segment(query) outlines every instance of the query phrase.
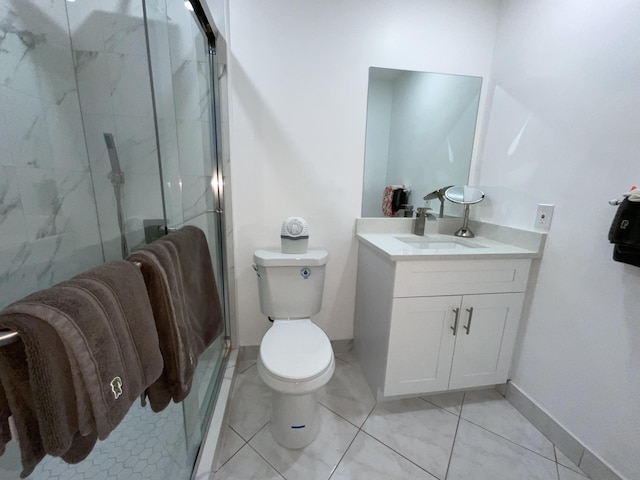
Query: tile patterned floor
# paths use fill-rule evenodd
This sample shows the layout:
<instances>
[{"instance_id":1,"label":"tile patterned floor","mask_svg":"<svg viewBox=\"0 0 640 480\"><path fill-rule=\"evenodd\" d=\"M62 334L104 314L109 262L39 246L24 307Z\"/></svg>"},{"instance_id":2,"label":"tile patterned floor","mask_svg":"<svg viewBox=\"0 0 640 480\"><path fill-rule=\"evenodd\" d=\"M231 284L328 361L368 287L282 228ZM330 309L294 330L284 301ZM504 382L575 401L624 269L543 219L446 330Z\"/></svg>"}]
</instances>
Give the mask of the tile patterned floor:
<instances>
[{"instance_id":1,"label":"tile patterned floor","mask_svg":"<svg viewBox=\"0 0 640 480\"><path fill-rule=\"evenodd\" d=\"M239 363L221 443L210 480L242 479L333 480L373 479L478 480L586 480L584 474L532 425L496 389L437 395L376 404L352 353L336 356L336 370L332 380L318 392L322 421L321 433L312 444L301 450L288 450L275 443L268 428L270 405L270 392L259 377L254 362Z\"/></svg>"}]
</instances>

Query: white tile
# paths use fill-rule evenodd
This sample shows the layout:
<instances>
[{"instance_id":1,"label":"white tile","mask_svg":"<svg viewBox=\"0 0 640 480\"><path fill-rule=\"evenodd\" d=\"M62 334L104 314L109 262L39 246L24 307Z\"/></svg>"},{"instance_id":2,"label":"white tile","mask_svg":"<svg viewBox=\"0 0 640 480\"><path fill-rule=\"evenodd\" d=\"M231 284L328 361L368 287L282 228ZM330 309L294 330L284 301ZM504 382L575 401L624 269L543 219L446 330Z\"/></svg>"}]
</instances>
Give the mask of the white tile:
<instances>
[{"instance_id":1,"label":"white tile","mask_svg":"<svg viewBox=\"0 0 640 480\"><path fill-rule=\"evenodd\" d=\"M127 174L131 173L142 174L150 174L159 179L159 169L155 131L153 119L149 117L143 117L123 115L115 115L114 118L115 125L114 138L122 170Z\"/></svg>"},{"instance_id":2,"label":"white tile","mask_svg":"<svg viewBox=\"0 0 640 480\"><path fill-rule=\"evenodd\" d=\"M177 62L183 60L196 60L196 49L199 45L198 38L194 35L192 27L193 23L192 17L184 7L184 3L180 0L167 0L167 14L170 19L170 27L169 31L170 45L170 53L172 62Z\"/></svg>"},{"instance_id":3,"label":"white tile","mask_svg":"<svg viewBox=\"0 0 640 480\"><path fill-rule=\"evenodd\" d=\"M234 431L227 425L224 425L222 431L222 436L214 464L214 470L216 471L244 446L246 442Z\"/></svg>"},{"instance_id":4,"label":"white tile","mask_svg":"<svg viewBox=\"0 0 640 480\"><path fill-rule=\"evenodd\" d=\"M178 135L180 166L180 170L183 175L199 175L212 176L212 168L211 133L211 126L208 122L192 120L179 120L177 129Z\"/></svg>"},{"instance_id":5,"label":"white tile","mask_svg":"<svg viewBox=\"0 0 640 480\"><path fill-rule=\"evenodd\" d=\"M0 238L2 238L2 248L16 247L27 240L27 230L23 211L21 198L17 183L17 173L15 167L6 167L0 166Z\"/></svg>"},{"instance_id":6,"label":"white tile","mask_svg":"<svg viewBox=\"0 0 640 480\"><path fill-rule=\"evenodd\" d=\"M243 439L248 440L260 430L269 420L271 409L271 391L260 378L255 365L247 370L237 375L233 388L232 397L232 401L229 407L227 422Z\"/></svg>"},{"instance_id":7,"label":"white tile","mask_svg":"<svg viewBox=\"0 0 640 480\"><path fill-rule=\"evenodd\" d=\"M173 83L176 112L176 116L178 120L188 119L202 121L209 121L210 106L208 85L209 85L208 65L204 62L198 62L189 60L185 60L177 65L173 65Z\"/></svg>"},{"instance_id":8,"label":"white tile","mask_svg":"<svg viewBox=\"0 0 640 480\"><path fill-rule=\"evenodd\" d=\"M570 459L555 445L555 451L556 455L557 463L578 473L583 474L583 473L575 463Z\"/></svg>"},{"instance_id":9,"label":"white tile","mask_svg":"<svg viewBox=\"0 0 640 480\"><path fill-rule=\"evenodd\" d=\"M6 135L9 141L8 147L13 157L15 166L19 167L42 168L49 168L53 166L53 158L49 133L49 128L46 121L46 116L40 100L27 95L16 92L9 94L5 91L0 100L2 109L5 113L7 130Z\"/></svg>"},{"instance_id":10,"label":"white tile","mask_svg":"<svg viewBox=\"0 0 640 480\"><path fill-rule=\"evenodd\" d=\"M620 480L620 477L614 472L600 459L587 449L586 448L580 462L579 467L583 472L591 478L602 480Z\"/></svg>"},{"instance_id":11,"label":"white tile","mask_svg":"<svg viewBox=\"0 0 640 480\"><path fill-rule=\"evenodd\" d=\"M88 2L78 1L76 2L67 2L67 13L73 46L75 50L94 51L104 51L104 36L103 31L104 25L103 18L108 14L94 4L97 2Z\"/></svg>"},{"instance_id":12,"label":"white tile","mask_svg":"<svg viewBox=\"0 0 640 480\"><path fill-rule=\"evenodd\" d=\"M357 428L320 405L319 410L321 418L320 432L313 442L303 449L293 450L282 447L276 443L272 436L268 424L263 429L248 443L279 472L289 480L299 479L304 480L327 479L338 463L351 442L358 432Z\"/></svg>"},{"instance_id":13,"label":"white tile","mask_svg":"<svg viewBox=\"0 0 640 480\"><path fill-rule=\"evenodd\" d=\"M480 479L503 480L523 479L532 480L556 480L558 476L555 462L549 460L462 419L459 425L450 465L446 480L476 480Z\"/></svg>"},{"instance_id":14,"label":"white tile","mask_svg":"<svg viewBox=\"0 0 640 480\"><path fill-rule=\"evenodd\" d=\"M444 479L454 440L458 418L450 413L419 398L414 398L382 403L377 405L363 426L362 429L399 453L437 477Z\"/></svg>"},{"instance_id":15,"label":"white tile","mask_svg":"<svg viewBox=\"0 0 640 480\"><path fill-rule=\"evenodd\" d=\"M280 480L284 478L247 444L227 463L219 470L210 476L210 480L253 480L266 480L275 479Z\"/></svg>"},{"instance_id":16,"label":"white tile","mask_svg":"<svg viewBox=\"0 0 640 480\"><path fill-rule=\"evenodd\" d=\"M146 48L145 29L142 8L142 2L127 2L126 6L128 11L124 12L121 11L123 3L119 1L118 11L111 13L104 12L101 16L102 29L104 41L104 50L109 52L125 54L146 55Z\"/></svg>"},{"instance_id":17,"label":"white tile","mask_svg":"<svg viewBox=\"0 0 640 480\"><path fill-rule=\"evenodd\" d=\"M528 421L503 397L495 390L468 391L465 395L461 416L470 421L522 446L530 449L550 459L555 460L554 445Z\"/></svg>"},{"instance_id":18,"label":"white tile","mask_svg":"<svg viewBox=\"0 0 640 480\"><path fill-rule=\"evenodd\" d=\"M181 175L182 201L182 206L184 218L188 218L203 213L208 207L207 200L212 197L211 177L201 176Z\"/></svg>"},{"instance_id":19,"label":"white tile","mask_svg":"<svg viewBox=\"0 0 640 480\"><path fill-rule=\"evenodd\" d=\"M368 435L360 431L351 445L332 476L332 480L396 480L415 479L432 480L436 478Z\"/></svg>"},{"instance_id":20,"label":"white tile","mask_svg":"<svg viewBox=\"0 0 640 480\"><path fill-rule=\"evenodd\" d=\"M575 464L580 461L584 451L584 446L577 440L531 399L519 389L517 385L510 381L507 385L507 399L517 410L555 445L556 451L560 451Z\"/></svg>"},{"instance_id":21,"label":"white tile","mask_svg":"<svg viewBox=\"0 0 640 480\"><path fill-rule=\"evenodd\" d=\"M79 171L87 171L89 164L82 119L80 113L64 113L58 108L50 108L45 115L49 133L50 142L53 165L56 169L72 170Z\"/></svg>"},{"instance_id":22,"label":"white tile","mask_svg":"<svg viewBox=\"0 0 640 480\"><path fill-rule=\"evenodd\" d=\"M428 396L420 397L425 400L435 405L445 409L450 412L456 415L460 415L461 408L464 395L464 392L452 392L450 393L437 394Z\"/></svg>"},{"instance_id":23,"label":"white tile","mask_svg":"<svg viewBox=\"0 0 640 480\"><path fill-rule=\"evenodd\" d=\"M152 105L148 65L146 56L138 55L107 53L107 70L109 90L113 104L113 114L137 117L150 117L152 113Z\"/></svg>"},{"instance_id":24,"label":"white tile","mask_svg":"<svg viewBox=\"0 0 640 480\"><path fill-rule=\"evenodd\" d=\"M588 478L582 474L575 471L571 469L567 468L562 465L558 465L559 480L584 480Z\"/></svg>"},{"instance_id":25,"label":"white tile","mask_svg":"<svg viewBox=\"0 0 640 480\"><path fill-rule=\"evenodd\" d=\"M334 374L328 383L318 391L318 401L331 410L360 428L374 407L376 402L361 372L359 365L350 364L337 359Z\"/></svg>"},{"instance_id":26,"label":"white tile","mask_svg":"<svg viewBox=\"0 0 640 480\"><path fill-rule=\"evenodd\" d=\"M336 358L341 360L350 364L358 364L357 356L355 352L355 351L352 350L344 353L336 353Z\"/></svg>"},{"instance_id":27,"label":"white tile","mask_svg":"<svg viewBox=\"0 0 640 480\"><path fill-rule=\"evenodd\" d=\"M74 63L78 87L78 93L80 101L80 106L83 114L114 114L109 78L109 73L106 53L102 52L79 50L74 50Z\"/></svg>"},{"instance_id":28,"label":"white tile","mask_svg":"<svg viewBox=\"0 0 640 480\"><path fill-rule=\"evenodd\" d=\"M36 269L30 263L30 259L32 252L32 247L27 241L18 245L12 247L0 249L0 309L11 303L37 290L37 282Z\"/></svg>"}]
</instances>

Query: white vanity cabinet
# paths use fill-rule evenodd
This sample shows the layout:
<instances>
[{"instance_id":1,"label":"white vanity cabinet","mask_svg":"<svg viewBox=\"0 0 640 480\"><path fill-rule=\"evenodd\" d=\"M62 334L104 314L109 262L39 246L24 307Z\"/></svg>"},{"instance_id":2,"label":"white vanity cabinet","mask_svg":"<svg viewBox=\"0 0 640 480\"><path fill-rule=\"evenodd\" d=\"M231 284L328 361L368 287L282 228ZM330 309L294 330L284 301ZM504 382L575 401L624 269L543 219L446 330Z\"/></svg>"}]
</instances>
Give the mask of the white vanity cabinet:
<instances>
[{"instance_id":1,"label":"white vanity cabinet","mask_svg":"<svg viewBox=\"0 0 640 480\"><path fill-rule=\"evenodd\" d=\"M378 399L403 395L420 394L503 383L508 377L531 260L519 258L392 261L366 245L361 244L359 250L355 329L356 351L364 374Z\"/></svg>"}]
</instances>

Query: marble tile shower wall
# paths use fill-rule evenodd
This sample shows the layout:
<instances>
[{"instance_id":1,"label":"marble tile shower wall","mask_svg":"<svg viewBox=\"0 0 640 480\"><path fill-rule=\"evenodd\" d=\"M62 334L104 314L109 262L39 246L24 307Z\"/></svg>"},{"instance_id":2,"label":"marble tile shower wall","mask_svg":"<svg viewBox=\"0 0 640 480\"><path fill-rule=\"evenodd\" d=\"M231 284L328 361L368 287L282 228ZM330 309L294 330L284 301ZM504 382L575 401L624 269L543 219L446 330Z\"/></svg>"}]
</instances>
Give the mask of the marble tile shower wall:
<instances>
[{"instance_id":1,"label":"marble tile shower wall","mask_svg":"<svg viewBox=\"0 0 640 480\"><path fill-rule=\"evenodd\" d=\"M93 177L97 208L106 260L120 258L120 234L116 213L116 202L112 184L108 178L111 167L103 133L113 133L125 182L122 196L127 242L130 250L144 242L143 219L159 219L163 218L158 160L142 1L101 0L97 2L66 2L76 79L86 139L88 156Z\"/></svg>"},{"instance_id":2,"label":"marble tile shower wall","mask_svg":"<svg viewBox=\"0 0 640 480\"><path fill-rule=\"evenodd\" d=\"M3 305L30 292L49 285L102 261L98 221L83 131L65 4L63 0L43 2L27 2L23 0L0 0L0 301Z\"/></svg>"},{"instance_id":3,"label":"marble tile shower wall","mask_svg":"<svg viewBox=\"0 0 640 480\"><path fill-rule=\"evenodd\" d=\"M133 248L143 242L142 219L162 219L163 212L142 0L103 0L88 2L0 0L0 245L0 307L28 293L55 283L105 260L120 258L120 243L113 186L108 178L111 167L103 135L106 131L114 136L125 181L122 198L129 248ZM183 220L212 209L209 71L204 40L181 0L146 0L158 123L168 223L179 227Z\"/></svg>"},{"instance_id":4,"label":"marble tile shower wall","mask_svg":"<svg viewBox=\"0 0 640 480\"><path fill-rule=\"evenodd\" d=\"M185 9L183 0L146 0L147 9L150 49L158 123L166 208L169 226L177 226L185 219L193 218L213 208L212 182L213 156L211 137L211 98L209 65L206 40L198 28L191 13Z\"/></svg>"}]
</instances>

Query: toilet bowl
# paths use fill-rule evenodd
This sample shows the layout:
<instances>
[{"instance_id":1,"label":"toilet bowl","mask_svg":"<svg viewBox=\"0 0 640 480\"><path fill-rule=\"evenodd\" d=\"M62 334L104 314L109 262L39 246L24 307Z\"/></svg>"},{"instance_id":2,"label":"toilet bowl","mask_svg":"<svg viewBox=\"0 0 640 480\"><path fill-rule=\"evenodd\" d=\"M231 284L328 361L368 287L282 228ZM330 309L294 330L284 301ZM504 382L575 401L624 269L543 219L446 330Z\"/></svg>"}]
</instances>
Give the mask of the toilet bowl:
<instances>
[{"instance_id":1,"label":"toilet bowl","mask_svg":"<svg viewBox=\"0 0 640 480\"><path fill-rule=\"evenodd\" d=\"M294 449L303 448L313 441L320 429L320 418L315 392L329 381L335 371L335 360L330 342L323 330L312 322L310 316L320 311L327 253L323 251L313 251L303 254L283 254L279 252L257 251L254 255L254 267L257 273L262 312L273 319L273 325L265 334L261 342L257 365L259 375L273 393L271 415L269 425L274 441L287 448Z\"/></svg>"},{"instance_id":2,"label":"toilet bowl","mask_svg":"<svg viewBox=\"0 0 640 480\"><path fill-rule=\"evenodd\" d=\"M261 343L257 366L260 377L273 390L272 411L269 427L273 437L281 446L293 449L301 448L309 444L318 434L320 425L316 394L317 390L328 382L334 373L335 365L334 356L329 340L322 330L308 319L275 320L273 325L266 333Z\"/></svg>"}]
</instances>

